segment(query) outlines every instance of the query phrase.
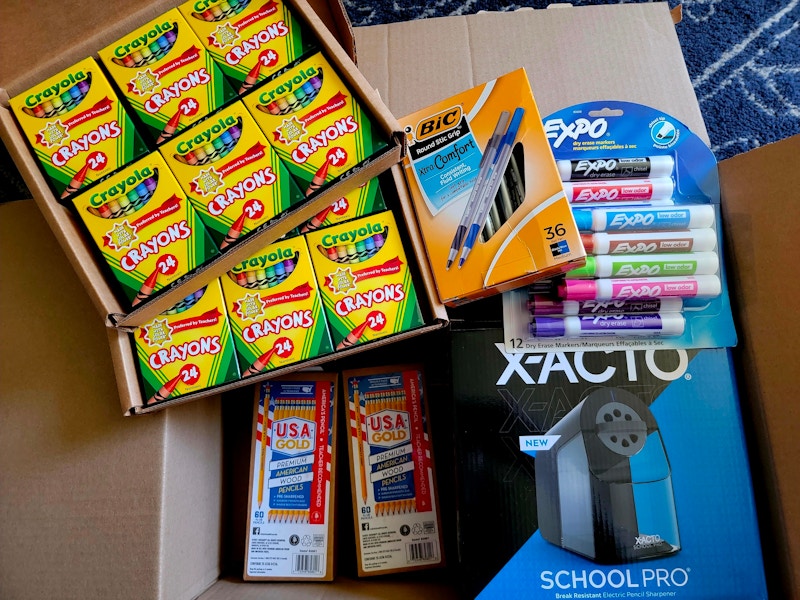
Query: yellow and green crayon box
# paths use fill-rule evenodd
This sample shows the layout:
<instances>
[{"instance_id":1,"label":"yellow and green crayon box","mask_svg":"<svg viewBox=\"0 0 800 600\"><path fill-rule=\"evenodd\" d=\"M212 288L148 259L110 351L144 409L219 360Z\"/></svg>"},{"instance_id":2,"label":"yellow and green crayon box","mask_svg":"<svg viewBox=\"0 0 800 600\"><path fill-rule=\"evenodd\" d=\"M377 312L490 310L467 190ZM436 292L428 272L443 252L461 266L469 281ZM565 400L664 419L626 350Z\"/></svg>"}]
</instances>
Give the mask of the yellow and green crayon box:
<instances>
[{"instance_id":1,"label":"yellow and green crayon box","mask_svg":"<svg viewBox=\"0 0 800 600\"><path fill-rule=\"evenodd\" d=\"M155 152L107 178L91 189L74 197L73 205L120 285L124 294L133 308L220 253L192 205L188 200L161 156Z\"/></svg>"},{"instance_id":2,"label":"yellow and green crayon box","mask_svg":"<svg viewBox=\"0 0 800 600\"><path fill-rule=\"evenodd\" d=\"M361 342L372 340L423 325L414 285L396 223L390 210L367 217L306 234L318 283L336 350L347 348Z\"/></svg>"},{"instance_id":3,"label":"yellow and green crayon box","mask_svg":"<svg viewBox=\"0 0 800 600\"><path fill-rule=\"evenodd\" d=\"M147 148L111 85L94 59L87 58L9 100L10 105L38 160L56 196L64 199L89 186L147 152Z\"/></svg>"},{"instance_id":4,"label":"yellow and green crayon box","mask_svg":"<svg viewBox=\"0 0 800 600\"><path fill-rule=\"evenodd\" d=\"M221 278L223 293L244 378L245 377L332 352L331 340L306 241L301 235L273 243L235 267Z\"/></svg>"},{"instance_id":5,"label":"yellow and green crayon box","mask_svg":"<svg viewBox=\"0 0 800 600\"><path fill-rule=\"evenodd\" d=\"M219 278L187 297L133 332L146 405L149 405L239 379L240 374L230 327L225 311Z\"/></svg>"},{"instance_id":6,"label":"yellow and green crayon box","mask_svg":"<svg viewBox=\"0 0 800 600\"><path fill-rule=\"evenodd\" d=\"M121 92L156 142L160 144L204 117L217 110L237 96L215 62L177 9L172 9L97 52L100 59Z\"/></svg>"},{"instance_id":7,"label":"yellow and green crayon box","mask_svg":"<svg viewBox=\"0 0 800 600\"><path fill-rule=\"evenodd\" d=\"M315 35L295 17L284 1L277 0L189 0L177 6L200 40L240 95L245 93L258 83L267 79L296 60L316 50Z\"/></svg>"},{"instance_id":8,"label":"yellow and green crayon box","mask_svg":"<svg viewBox=\"0 0 800 600\"><path fill-rule=\"evenodd\" d=\"M378 177L373 178L343 196L322 210L299 228L299 233L303 234L313 230L334 225L385 210L386 208Z\"/></svg>"},{"instance_id":9,"label":"yellow and green crayon box","mask_svg":"<svg viewBox=\"0 0 800 600\"><path fill-rule=\"evenodd\" d=\"M306 195L310 195L388 146L388 140L375 126L371 118L321 53L316 53L243 97L243 101Z\"/></svg>"},{"instance_id":10,"label":"yellow and green crayon box","mask_svg":"<svg viewBox=\"0 0 800 600\"><path fill-rule=\"evenodd\" d=\"M241 102L235 102L160 147L160 151L220 248L224 250L277 215L303 200L303 196L287 169Z\"/></svg>"}]
</instances>

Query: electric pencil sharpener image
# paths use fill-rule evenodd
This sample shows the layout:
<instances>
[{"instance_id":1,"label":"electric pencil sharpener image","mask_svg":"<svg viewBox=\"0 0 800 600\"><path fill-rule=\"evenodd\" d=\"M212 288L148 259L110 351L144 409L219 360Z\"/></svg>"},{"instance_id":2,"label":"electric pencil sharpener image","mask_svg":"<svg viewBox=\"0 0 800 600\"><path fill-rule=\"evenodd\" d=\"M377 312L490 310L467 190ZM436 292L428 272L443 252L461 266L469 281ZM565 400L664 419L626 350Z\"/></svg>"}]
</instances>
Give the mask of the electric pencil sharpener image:
<instances>
[{"instance_id":1,"label":"electric pencil sharpener image","mask_svg":"<svg viewBox=\"0 0 800 600\"><path fill-rule=\"evenodd\" d=\"M590 394L549 431L548 435L560 437L550 450L536 453L535 462L537 505L539 527L544 540L601 564L615 564L662 557L679 552L680 544L670 466L658 426L650 410L638 397L622 389L604 388Z\"/></svg>"}]
</instances>

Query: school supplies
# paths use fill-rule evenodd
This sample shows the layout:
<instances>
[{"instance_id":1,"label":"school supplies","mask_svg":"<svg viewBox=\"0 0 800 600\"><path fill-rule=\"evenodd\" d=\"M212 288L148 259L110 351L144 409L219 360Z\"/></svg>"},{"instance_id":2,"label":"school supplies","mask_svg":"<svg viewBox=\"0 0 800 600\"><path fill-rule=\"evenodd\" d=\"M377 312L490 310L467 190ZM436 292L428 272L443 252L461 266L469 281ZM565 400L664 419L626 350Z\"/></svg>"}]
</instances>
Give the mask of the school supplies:
<instances>
[{"instance_id":1,"label":"school supplies","mask_svg":"<svg viewBox=\"0 0 800 600\"><path fill-rule=\"evenodd\" d=\"M10 99L9 103L56 197L63 200L89 187L105 176L145 154L147 149L111 85L94 59L87 58L49 78L32 88Z\"/></svg>"}]
</instances>

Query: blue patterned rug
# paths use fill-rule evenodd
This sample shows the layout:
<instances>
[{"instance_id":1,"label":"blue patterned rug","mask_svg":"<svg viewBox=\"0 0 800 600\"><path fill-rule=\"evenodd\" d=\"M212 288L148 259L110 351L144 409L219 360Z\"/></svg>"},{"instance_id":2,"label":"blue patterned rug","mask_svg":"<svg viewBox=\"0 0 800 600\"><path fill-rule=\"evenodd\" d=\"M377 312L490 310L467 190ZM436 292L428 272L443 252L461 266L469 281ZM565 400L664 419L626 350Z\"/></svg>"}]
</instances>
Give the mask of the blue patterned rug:
<instances>
[{"instance_id":1,"label":"blue patterned rug","mask_svg":"<svg viewBox=\"0 0 800 600\"><path fill-rule=\"evenodd\" d=\"M683 21L676 26L690 75L706 122L714 153L719 160L800 133L800 0L683 0ZM343 0L354 27L433 17L469 14L483 10L508 11L523 7L545 8L550 2L546 0L526 0L513 4L497 0L434 0L430 2L399 2L395 0ZM0 150L0 201L27 198L29 194L2 146ZM619 3L606 0L571 0L573 5ZM670 9L677 4L677 0L669 0Z\"/></svg>"},{"instance_id":2,"label":"blue patterned rug","mask_svg":"<svg viewBox=\"0 0 800 600\"><path fill-rule=\"evenodd\" d=\"M676 27L688 68L708 130L714 153L720 160L800 132L800 0L669 0L669 7L683 4L683 20ZM343 0L354 27L433 17L470 14L480 11L510 11L522 7L545 8L551 0L523 0L513 4L497 0L434 0L430 2L398 2L394 0ZM625 3L625 0L571 0L572 5L612 4Z\"/></svg>"}]
</instances>

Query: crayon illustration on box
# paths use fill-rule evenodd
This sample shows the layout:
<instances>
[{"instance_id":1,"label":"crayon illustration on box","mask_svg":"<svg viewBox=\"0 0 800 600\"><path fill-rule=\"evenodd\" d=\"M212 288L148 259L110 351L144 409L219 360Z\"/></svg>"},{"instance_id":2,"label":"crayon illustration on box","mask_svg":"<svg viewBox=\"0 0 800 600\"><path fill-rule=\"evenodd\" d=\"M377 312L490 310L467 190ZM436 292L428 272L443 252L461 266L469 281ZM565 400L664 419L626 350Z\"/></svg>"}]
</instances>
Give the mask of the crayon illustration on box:
<instances>
[{"instance_id":1,"label":"crayon illustration on box","mask_svg":"<svg viewBox=\"0 0 800 600\"><path fill-rule=\"evenodd\" d=\"M585 253L539 118L538 110L524 69L519 69L400 119L408 140L408 151L404 160L406 178L440 299L446 305L454 305L504 291L583 264Z\"/></svg>"},{"instance_id":2,"label":"crayon illustration on box","mask_svg":"<svg viewBox=\"0 0 800 600\"><path fill-rule=\"evenodd\" d=\"M56 197L63 200L89 187L105 176L145 154L147 149L127 112L95 60L87 58L64 70L34 87L10 99L10 105L43 170L45 176Z\"/></svg>"},{"instance_id":3,"label":"crayon illustration on box","mask_svg":"<svg viewBox=\"0 0 800 600\"><path fill-rule=\"evenodd\" d=\"M332 352L333 348L308 249L302 236L282 240L268 246L232 269L221 279L226 308L231 324L243 377L249 376Z\"/></svg>"},{"instance_id":4,"label":"crayon illustration on box","mask_svg":"<svg viewBox=\"0 0 800 600\"><path fill-rule=\"evenodd\" d=\"M334 576L334 533L333 508L335 500L336 395L337 375L324 373L299 373L266 382L257 387L251 456L250 489L244 580L314 580L331 581Z\"/></svg>"},{"instance_id":5,"label":"crayon illustration on box","mask_svg":"<svg viewBox=\"0 0 800 600\"><path fill-rule=\"evenodd\" d=\"M358 344L422 326L423 322L414 285L397 225L391 211L380 213L306 234L319 288L336 350L342 350Z\"/></svg>"},{"instance_id":6,"label":"crayon illustration on box","mask_svg":"<svg viewBox=\"0 0 800 600\"><path fill-rule=\"evenodd\" d=\"M215 240L223 251L289 208L301 201L303 197L290 174L242 104L235 102L160 147L160 151Z\"/></svg>"},{"instance_id":7,"label":"crayon illustration on box","mask_svg":"<svg viewBox=\"0 0 800 600\"><path fill-rule=\"evenodd\" d=\"M611 348L623 341L642 347L722 347L736 344L721 252L719 193L715 157L704 143L675 118L645 106L623 102L595 102L571 107L547 117L544 124L587 255L586 264L558 277L505 293L503 299L507 351L512 352L556 348L562 349Z\"/></svg>"},{"instance_id":8,"label":"crayon illustration on box","mask_svg":"<svg viewBox=\"0 0 800 600\"><path fill-rule=\"evenodd\" d=\"M214 61L177 9L172 9L138 28L99 51L99 57L120 91L157 144L162 143L194 123L217 110L236 97L234 92Z\"/></svg>"},{"instance_id":9,"label":"crayon illustration on box","mask_svg":"<svg viewBox=\"0 0 800 600\"><path fill-rule=\"evenodd\" d=\"M151 154L109 177L89 191L76 195L72 200L74 207L121 288L130 309L138 306L218 254L218 248L158 152Z\"/></svg>"},{"instance_id":10,"label":"crayon illustration on box","mask_svg":"<svg viewBox=\"0 0 800 600\"><path fill-rule=\"evenodd\" d=\"M350 440L348 447L359 576L435 567L444 564L442 537L429 426L428 405L423 371L409 364L343 372L350 422Z\"/></svg>"},{"instance_id":11,"label":"crayon illustration on box","mask_svg":"<svg viewBox=\"0 0 800 600\"><path fill-rule=\"evenodd\" d=\"M200 40L240 95L246 93L259 83L264 81L296 60L316 49L315 37L293 14L285 2L278 0L189 0L177 7Z\"/></svg>"},{"instance_id":12,"label":"crayon illustration on box","mask_svg":"<svg viewBox=\"0 0 800 600\"><path fill-rule=\"evenodd\" d=\"M299 228L301 234L347 221L385 210L386 207L380 185L379 178L376 177L349 192L326 207L315 215Z\"/></svg>"},{"instance_id":13,"label":"crayon illustration on box","mask_svg":"<svg viewBox=\"0 0 800 600\"><path fill-rule=\"evenodd\" d=\"M306 195L310 196L360 165L388 147L388 139L379 129L372 118L322 53L317 52L241 98Z\"/></svg>"},{"instance_id":14,"label":"crayon illustration on box","mask_svg":"<svg viewBox=\"0 0 800 600\"><path fill-rule=\"evenodd\" d=\"M187 394L239 379L240 374L229 323L226 313L219 280L217 279L187 297L133 332L146 406L165 401Z\"/></svg>"}]
</instances>

